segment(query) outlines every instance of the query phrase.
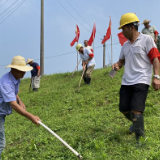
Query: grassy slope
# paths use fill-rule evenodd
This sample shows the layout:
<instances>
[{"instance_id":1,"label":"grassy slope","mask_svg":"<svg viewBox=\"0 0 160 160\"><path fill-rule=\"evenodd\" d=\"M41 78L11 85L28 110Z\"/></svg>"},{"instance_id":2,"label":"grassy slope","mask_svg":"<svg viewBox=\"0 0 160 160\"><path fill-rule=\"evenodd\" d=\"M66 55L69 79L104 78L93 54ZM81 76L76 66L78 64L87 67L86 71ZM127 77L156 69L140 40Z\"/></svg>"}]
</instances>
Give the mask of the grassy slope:
<instances>
[{"instance_id":1,"label":"grassy slope","mask_svg":"<svg viewBox=\"0 0 160 160\"><path fill-rule=\"evenodd\" d=\"M129 134L128 129L131 123L124 118L120 113L118 109L119 97L119 92L123 71L119 71L114 79L109 78L108 73L110 69L101 69L93 71L92 84L86 87L82 81L80 92L76 92L80 77L80 72L75 73L74 78L71 78L71 73L59 74L44 76L41 81L41 87L38 93L28 92L30 79L23 79L20 86L20 97L26 105L27 110L34 114L38 115L44 123L70 144L74 148L83 155L85 160L147 160L153 159L156 160L160 159L160 132L159 128L160 128L159 96L160 92L154 92L152 88L150 89L146 104L145 117L145 122L146 138L141 140L146 142L145 147L136 148L134 134ZM76 159L74 155L46 130L40 126L37 126L33 124L28 120L14 112L6 118L5 128L6 138L6 147L3 153L4 160L48 160L52 159L61 160L72 160Z\"/></svg>"}]
</instances>

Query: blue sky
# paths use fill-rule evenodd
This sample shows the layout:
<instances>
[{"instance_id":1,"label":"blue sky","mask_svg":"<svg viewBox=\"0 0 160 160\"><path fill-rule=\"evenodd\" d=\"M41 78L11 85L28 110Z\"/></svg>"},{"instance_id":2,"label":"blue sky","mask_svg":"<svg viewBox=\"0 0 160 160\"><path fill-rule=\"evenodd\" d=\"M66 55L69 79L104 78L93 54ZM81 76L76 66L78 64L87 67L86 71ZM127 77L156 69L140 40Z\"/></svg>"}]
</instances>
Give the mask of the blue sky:
<instances>
[{"instance_id":1,"label":"blue sky","mask_svg":"<svg viewBox=\"0 0 160 160\"><path fill-rule=\"evenodd\" d=\"M77 23L80 29L80 36L79 43L83 43L83 40L90 38L91 32L95 20L97 32L94 44L95 48L95 52L96 68L102 68L103 62L103 48L101 44L101 40L105 34L109 24L109 16L111 16L112 23L113 55L113 62L117 61L120 53L121 47L118 41L117 33L122 32L118 28L121 15L130 12L136 13L140 20L140 24L142 23L144 19L151 20L151 25L154 25L160 33L160 22L158 18L160 14L159 8L160 4L160 0L155 0L151 1L147 0L114 0L110 1L104 0L80 0L82 1L74 0L58 0L68 11L68 12L59 4L57 0L44 0L44 21L45 23L44 28L45 44L44 42L45 52L45 74L50 74L64 72L72 72L76 66L77 56L75 46L70 47L70 42L75 38L75 27ZM39 63L40 55L40 0L27 0L12 14L4 21L2 20L6 17L2 17L10 10L4 11L9 7L15 2L17 2L11 8L24 1L25 0L0 0L0 64L0 77L10 69L4 69L5 66L11 63L12 58L18 54L26 58L24 59L30 58L35 59L35 61ZM111 52L110 39L105 43L107 44L106 53L106 64L110 63L109 62ZM73 6L80 15L78 15L75 11L67 2L68 1ZM139 30L140 32L144 25L140 25ZM30 73L26 73L25 77L30 76ZM66 53L71 53L63 56L58 56ZM82 69L80 65L78 69ZM85 18L85 21L81 18Z\"/></svg>"}]
</instances>

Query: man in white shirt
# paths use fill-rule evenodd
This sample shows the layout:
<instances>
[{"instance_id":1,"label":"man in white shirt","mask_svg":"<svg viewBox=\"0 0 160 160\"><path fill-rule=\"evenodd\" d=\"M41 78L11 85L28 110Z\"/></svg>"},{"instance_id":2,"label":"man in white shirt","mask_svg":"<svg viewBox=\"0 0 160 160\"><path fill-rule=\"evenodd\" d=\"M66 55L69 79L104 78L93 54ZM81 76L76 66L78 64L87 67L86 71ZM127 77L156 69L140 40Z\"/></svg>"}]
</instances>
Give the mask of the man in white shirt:
<instances>
[{"instance_id":1,"label":"man in white shirt","mask_svg":"<svg viewBox=\"0 0 160 160\"><path fill-rule=\"evenodd\" d=\"M76 50L79 51L80 57L82 60L83 71L84 69L85 71L84 76L83 78L85 83L89 85L91 80L91 75L93 71L95 66L95 62L94 55L91 50L87 48L82 48L84 47L80 44L77 44L76 46Z\"/></svg>"},{"instance_id":2,"label":"man in white shirt","mask_svg":"<svg viewBox=\"0 0 160 160\"><path fill-rule=\"evenodd\" d=\"M139 20L137 16L133 13L127 13L121 16L120 25L119 29L122 29L123 34L129 41L125 42L121 50L121 51L118 63L113 64L112 68L118 70L124 65L124 71L120 92L120 101L119 110L134 124L130 127L130 131L135 132L136 139L138 141L140 137L144 136L144 123L143 114L145 107L145 103L147 96L149 87L151 83L152 73L152 69L154 72L154 76L152 84L154 89L156 90L160 89L159 72L159 63L160 55L153 40L151 36L139 33L138 30L138 25ZM125 62L125 67L124 64Z\"/></svg>"},{"instance_id":3,"label":"man in white shirt","mask_svg":"<svg viewBox=\"0 0 160 160\"><path fill-rule=\"evenodd\" d=\"M145 34L150 35L153 39L156 44L157 42L158 34L159 34L154 26L150 26L149 23L150 22L152 21L150 21L146 19L147 20L144 20L142 24L144 24L144 27L146 28L143 28L142 33Z\"/></svg>"},{"instance_id":4,"label":"man in white shirt","mask_svg":"<svg viewBox=\"0 0 160 160\"><path fill-rule=\"evenodd\" d=\"M84 40L84 48L88 48L89 49L93 52L93 48L92 50L91 46L88 45L88 40Z\"/></svg>"}]
</instances>

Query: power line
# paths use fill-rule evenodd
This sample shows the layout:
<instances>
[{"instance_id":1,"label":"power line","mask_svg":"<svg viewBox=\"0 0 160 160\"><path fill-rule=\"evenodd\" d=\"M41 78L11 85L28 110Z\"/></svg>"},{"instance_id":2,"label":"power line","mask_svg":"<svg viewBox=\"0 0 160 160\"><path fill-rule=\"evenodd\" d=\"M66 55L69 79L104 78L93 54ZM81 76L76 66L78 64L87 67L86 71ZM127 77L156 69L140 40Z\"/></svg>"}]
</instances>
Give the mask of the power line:
<instances>
[{"instance_id":1,"label":"power line","mask_svg":"<svg viewBox=\"0 0 160 160\"><path fill-rule=\"evenodd\" d=\"M20 3L19 2L19 6L18 4L14 9L15 10L11 10L13 11L4 19L0 22L1 25L9 16L10 18L10 15L16 11L26 0L25 0L23 1ZM8 14L10 11L7 13ZM3 17L4 17L4 16L3 15Z\"/></svg>"},{"instance_id":2,"label":"power line","mask_svg":"<svg viewBox=\"0 0 160 160\"><path fill-rule=\"evenodd\" d=\"M58 57L66 55L76 53L74 52L67 52L69 53L60 54L62 55L57 55L46 57L43 59L53 58L54 57ZM103 47L101 46L97 46L99 47L95 47L95 49ZM40 60L38 59L37 59L35 60Z\"/></svg>"},{"instance_id":3,"label":"power line","mask_svg":"<svg viewBox=\"0 0 160 160\"><path fill-rule=\"evenodd\" d=\"M90 32L91 31L87 29L89 28L87 28L78 20L65 8L59 1L59 0L56 1L69 13L71 17L75 19L75 20L79 22L79 24L81 24L86 30ZM100 40L101 38L97 36Z\"/></svg>"},{"instance_id":4,"label":"power line","mask_svg":"<svg viewBox=\"0 0 160 160\"><path fill-rule=\"evenodd\" d=\"M65 1L71 6L71 7L83 20L91 27L92 27L83 17L82 15L78 13L76 9L71 5L72 4L68 2L68 0ZM96 32L100 34L98 35L104 36L99 32L98 31ZM116 41L117 43L117 40L113 40L114 43ZM99 36L98 38L100 39Z\"/></svg>"},{"instance_id":5,"label":"power line","mask_svg":"<svg viewBox=\"0 0 160 160\"><path fill-rule=\"evenodd\" d=\"M4 19L2 18L4 17L9 13L17 8L17 6L19 6L22 2L23 4L23 1L21 2L16 6L13 8L8 12L1 17L0 18L0 19Z\"/></svg>"},{"instance_id":6,"label":"power line","mask_svg":"<svg viewBox=\"0 0 160 160\"><path fill-rule=\"evenodd\" d=\"M7 9L3 11L0 15L1 16L6 12L15 4L20 0L18 0L16 1L10 5Z\"/></svg>"},{"instance_id":7,"label":"power line","mask_svg":"<svg viewBox=\"0 0 160 160\"><path fill-rule=\"evenodd\" d=\"M6 0L0 7L1 7L5 4L6 4L8 0Z\"/></svg>"},{"instance_id":8,"label":"power line","mask_svg":"<svg viewBox=\"0 0 160 160\"><path fill-rule=\"evenodd\" d=\"M58 57L66 55L75 53L75 50L74 52L70 52L58 55L51 56L45 57L43 58L46 59L56 57ZM102 48L104 46L100 45L102 46L98 46L93 49L95 49ZM119 43L113 43L113 45L117 44ZM7 66L5 65L0 65L1 66ZM37 60L41 60L39 59L34 59ZM107 45L106 44L106 46L107 46Z\"/></svg>"},{"instance_id":9,"label":"power line","mask_svg":"<svg viewBox=\"0 0 160 160\"><path fill-rule=\"evenodd\" d=\"M80 15L82 14L79 14L75 8L66 0L66 2L73 8L71 9L75 9L73 10L86 22L91 28L92 26ZM102 37L103 35L97 31Z\"/></svg>"},{"instance_id":10,"label":"power line","mask_svg":"<svg viewBox=\"0 0 160 160\"><path fill-rule=\"evenodd\" d=\"M65 56L63 55L73 54L74 53L75 54L77 52L73 51L75 52L70 52L58 55L50 56L43 58L46 59L56 57ZM103 47L104 46L98 46L96 47L95 48L95 49ZM2 67L7 65L0 65ZM37 60L41 60L39 59L34 59Z\"/></svg>"}]
</instances>

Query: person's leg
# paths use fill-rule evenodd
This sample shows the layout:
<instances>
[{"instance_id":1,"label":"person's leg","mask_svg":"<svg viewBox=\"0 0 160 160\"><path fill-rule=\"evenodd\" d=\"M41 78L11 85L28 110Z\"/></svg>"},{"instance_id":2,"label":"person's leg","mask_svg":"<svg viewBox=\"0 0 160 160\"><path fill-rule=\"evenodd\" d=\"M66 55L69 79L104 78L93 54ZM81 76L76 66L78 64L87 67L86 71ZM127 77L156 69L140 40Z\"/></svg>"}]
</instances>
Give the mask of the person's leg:
<instances>
[{"instance_id":1,"label":"person's leg","mask_svg":"<svg viewBox=\"0 0 160 160\"><path fill-rule=\"evenodd\" d=\"M90 84L91 80L91 75L94 69L95 65L91 65L93 66L89 66L86 72L87 82L85 83Z\"/></svg>"},{"instance_id":2,"label":"person's leg","mask_svg":"<svg viewBox=\"0 0 160 160\"><path fill-rule=\"evenodd\" d=\"M5 139L4 126L4 121L5 121L4 117L1 117L0 115L0 160L1 158L1 154L3 150L5 147Z\"/></svg>"},{"instance_id":3,"label":"person's leg","mask_svg":"<svg viewBox=\"0 0 160 160\"><path fill-rule=\"evenodd\" d=\"M84 82L87 83L87 74L86 76L87 67L86 67L83 77Z\"/></svg>"},{"instance_id":4,"label":"person's leg","mask_svg":"<svg viewBox=\"0 0 160 160\"><path fill-rule=\"evenodd\" d=\"M40 76L38 77L39 76L35 76L34 83L36 93L37 92L40 85Z\"/></svg>"},{"instance_id":5,"label":"person's leg","mask_svg":"<svg viewBox=\"0 0 160 160\"><path fill-rule=\"evenodd\" d=\"M135 133L136 139L139 140L139 138L144 136L144 121L143 114L145 107L145 102L147 97L148 91L149 86L145 84L136 84L135 86L134 84L133 91L133 95L131 105L132 113L132 117L133 125Z\"/></svg>"},{"instance_id":6,"label":"person's leg","mask_svg":"<svg viewBox=\"0 0 160 160\"><path fill-rule=\"evenodd\" d=\"M34 91L35 90L34 81L34 77L32 77L32 83L31 81L32 90Z\"/></svg>"},{"instance_id":7,"label":"person's leg","mask_svg":"<svg viewBox=\"0 0 160 160\"><path fill-rule=\"evenodd\" d=\"M131 102L133 93L132 86L130 86L122 85L120 91L120 98L119 109L122 114L123 112L123 114L128 120L132 122L132 115L130 105L131 107ZM131 127L129 129L130 132L134 132L133 125L131 125Z\"/></svg>"},{"instance_id":8,"label":"person's leg","mask_svg":"<svg viewBox=\"0 0 160 160\"><path fill-rule=\"evenodd\" d=\"M124 115L128 120L132 121L132 117L130 116L132 116L130 110L131 112L130 104L131 106L132 94L133 96L132 92L132 88L131 86L123 85L122 85L120 89L120 99L119 108L120 112L124 114Z\"/></svg>"}]
</instances>

